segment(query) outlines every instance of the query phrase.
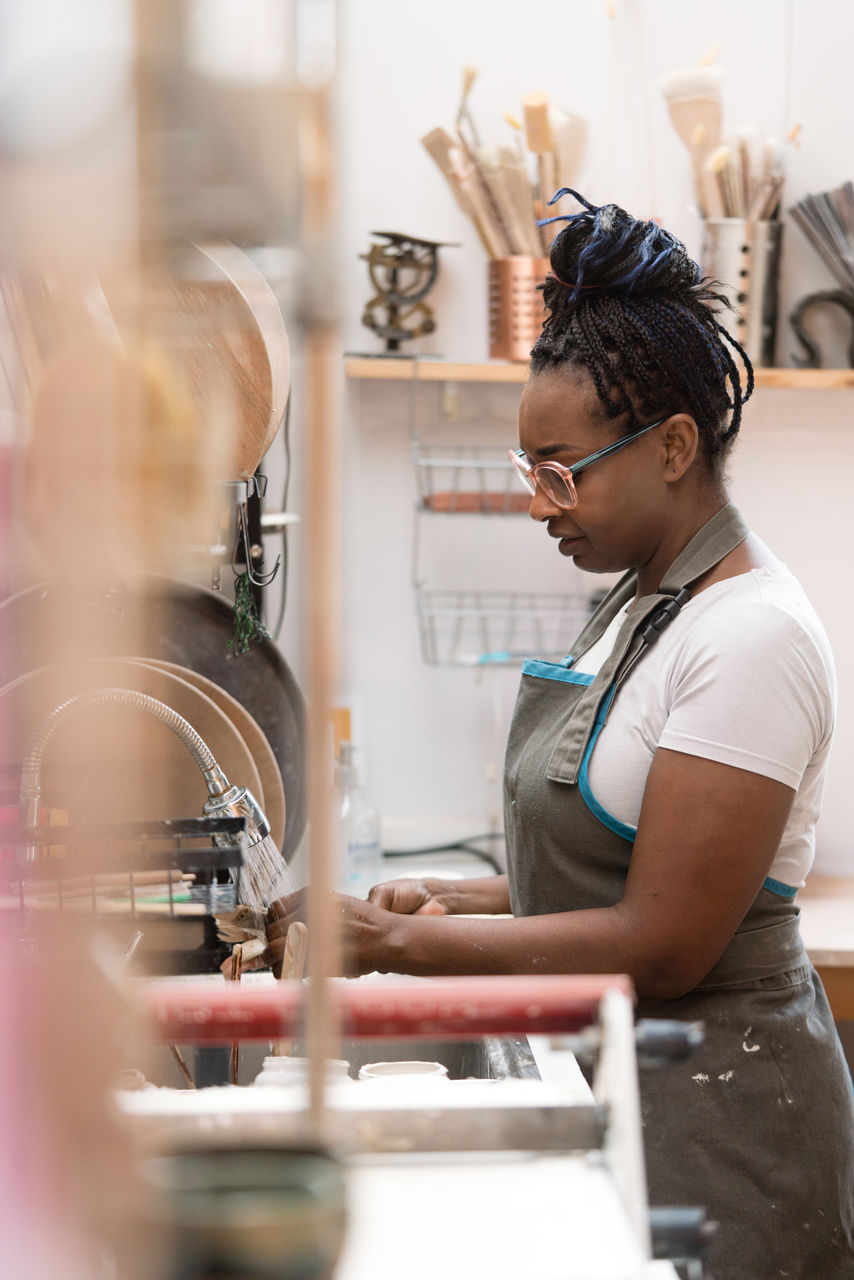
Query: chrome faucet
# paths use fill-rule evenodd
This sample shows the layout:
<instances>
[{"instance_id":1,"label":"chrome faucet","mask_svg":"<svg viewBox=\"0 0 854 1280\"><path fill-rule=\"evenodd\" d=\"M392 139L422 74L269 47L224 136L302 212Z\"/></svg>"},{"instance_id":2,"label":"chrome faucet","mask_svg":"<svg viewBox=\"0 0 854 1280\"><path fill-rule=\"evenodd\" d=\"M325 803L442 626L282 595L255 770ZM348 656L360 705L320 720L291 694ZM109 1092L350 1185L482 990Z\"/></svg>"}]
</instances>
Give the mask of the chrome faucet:
<instances>
[{"instance_id":1,"label":"chrome faucet","mask_svg":"<svg viewBox=\"0 0 854 1280\"><path fill-rule=\"evenodd\" d=\"M77 708L105 703L116 704L141 710L161 721L177 735L189 750L202 772L209 794L203 808L204 815L215 817L245 817L247 824L247 848L252 849L270 835L269 824L257 800L247 788L230 784L203 739L184 718L165 704L139 691L115 687L103 687L84 691L69 698L43 717L30 736L24 752L19 793L19 817L22 827L33 828L37 827L41 792L41 773L46 750L55 732ZM23 861L35 861L39 855L37 845L27 845L24 852Z\"/></svg>"}]
</instances>

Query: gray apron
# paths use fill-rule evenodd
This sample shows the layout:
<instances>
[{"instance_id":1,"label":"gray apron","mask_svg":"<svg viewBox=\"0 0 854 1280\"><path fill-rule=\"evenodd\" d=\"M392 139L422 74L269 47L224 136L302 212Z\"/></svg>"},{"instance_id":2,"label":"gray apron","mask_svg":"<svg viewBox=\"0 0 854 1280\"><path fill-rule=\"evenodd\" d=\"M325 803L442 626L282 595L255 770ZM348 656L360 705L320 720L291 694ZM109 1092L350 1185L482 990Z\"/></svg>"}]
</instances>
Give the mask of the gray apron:
<instances>
[{"instance_id":1,"label":"gray apron","mask_svg":"<svg viewBox=\"0 0 854 1280\"><path fill-rule=\"evenodd\" d=\"M778 882L767 880L718 962L694 991L676 1000L638 1003L637 1015L705 1022L705 1046L687 1061L641 1071L641 1092L650 1204L703 1205L719 1227L710 1244L707 1274L718 1280L838 1280L854 1276L854 1110L851 1081L823 988L802 947L798 924L799 909ZM686 588L744 539L748 530L729 503L690 542L664 577L659 592L632 604L609 658L595 678L573 671L571 656L561 663L526 662L508 741L505 775L505 826L512 911L521 916L610 906L620 901L632 853L632 832L605 812L590 793L586 767L617 690L664 625L679 625L678 610L691 593ZM605 599L575 643L579 654L597 639L636 591L635 574L629 572Z\"/></svg>"}]
</instances>

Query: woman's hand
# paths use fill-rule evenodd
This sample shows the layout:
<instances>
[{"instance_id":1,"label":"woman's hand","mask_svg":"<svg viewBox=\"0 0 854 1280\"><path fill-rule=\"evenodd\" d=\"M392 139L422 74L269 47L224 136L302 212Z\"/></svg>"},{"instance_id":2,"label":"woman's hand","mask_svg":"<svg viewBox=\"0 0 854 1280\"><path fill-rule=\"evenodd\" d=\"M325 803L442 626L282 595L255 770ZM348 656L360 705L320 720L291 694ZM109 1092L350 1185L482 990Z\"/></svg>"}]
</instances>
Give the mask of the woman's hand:
<instances>
[{"instance_id":1,"label":"woman's hand","mask_svg":"<svg viewBox=\"0 0 854 1280\"><path fill-rule=\"evenodd\" d=\"M465 973L513 972L519 963L517 954L506 955L502 940L504 920L489 922L489 930L499 929L491 949L483 944L485 920L471 920L460 917L508 914L510 907L507 876L498 875L454 880L416 879L388 881L373 887L367 901L330 892L327 902L341 930L341 973L352 978L375 971L419 975ZM309 956L311 947L311 925L306 915L307 891L303 889L272 904L267 913L265 961L280 977L287 934L292 923L305 920L309 928ZM529 965L541 963L535 951ZM525 941L526 955L531 946Z\"/></svg>"},{"instance_id":2,"label":"woman's hand","mask_svg":"<svg viewBox=\"0 0 854 1280\"><path fill-rule=\"evenodd\" d=\"M340 931L342 964L341 969L344 976L355 977L374 971L389 971L388 946L395 924L395 914L369 902L335 893L330 893L330 906ZM305 889L271 904L267 914L267 948L266 957L276 977L281 975L287 931L296 920L308 922L305 912L307 895ZM309 932L309 956L312 936Z\"/></svg>"},{"instance_id":3,"label":"woman's hand","mask_svg":"<svg viewBox=\"0 0 854 1280\"><path fill-rule=\"evenodd\" d=\"M380 883L371 888L368 897L370 903L391 912L401 914L444 915L453 914L452 905L456 895L454 882L437 879L409 879L403 878Z\"/></svg>"}]
</instances>

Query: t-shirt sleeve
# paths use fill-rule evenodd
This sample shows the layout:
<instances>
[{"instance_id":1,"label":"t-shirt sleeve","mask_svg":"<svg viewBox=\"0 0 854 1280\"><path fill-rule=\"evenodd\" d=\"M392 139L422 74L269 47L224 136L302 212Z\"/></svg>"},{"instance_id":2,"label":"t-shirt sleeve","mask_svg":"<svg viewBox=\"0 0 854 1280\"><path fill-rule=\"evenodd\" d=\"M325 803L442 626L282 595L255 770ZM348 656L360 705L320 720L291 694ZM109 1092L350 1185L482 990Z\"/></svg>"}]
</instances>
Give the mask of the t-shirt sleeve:
<instances>
[{"instance_id":1,"label":"t-shirt sleeve","mask_svg":"<svg viewBox=\"0 0 854 1280\"><path fill-rule=\"evenodd\" d=\"M717 761L767 776L796 789L811 758L827 740L833 729L833 690L825 661L813 638L795 616L762 600L717 611L713 622L685 650L669 675L668 713L658 746Z\"/></svg>"}]
</instances>

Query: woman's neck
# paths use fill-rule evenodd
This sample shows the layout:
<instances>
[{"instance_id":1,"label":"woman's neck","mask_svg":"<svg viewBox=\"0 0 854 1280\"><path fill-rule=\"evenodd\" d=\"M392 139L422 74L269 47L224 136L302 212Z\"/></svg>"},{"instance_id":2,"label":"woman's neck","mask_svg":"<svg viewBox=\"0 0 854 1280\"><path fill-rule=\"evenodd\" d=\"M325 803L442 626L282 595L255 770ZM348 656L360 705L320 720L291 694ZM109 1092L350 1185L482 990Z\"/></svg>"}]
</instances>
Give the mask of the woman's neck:
<instances>
[{"instance_id":1,"label":"woman's neck","mask_svg":"<svg viewBox=\"0 0 854 1280\"><path fill-rule=\"evenodd\" d=\"M696 535L729 501L729 495L722 489L711 490L704 489L682 504L682 510L673 512L653 554L647 563L637 567L638 581L638 597L656 593L664 576L680 554Z\"/></svg>"}]
</instances>

